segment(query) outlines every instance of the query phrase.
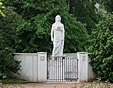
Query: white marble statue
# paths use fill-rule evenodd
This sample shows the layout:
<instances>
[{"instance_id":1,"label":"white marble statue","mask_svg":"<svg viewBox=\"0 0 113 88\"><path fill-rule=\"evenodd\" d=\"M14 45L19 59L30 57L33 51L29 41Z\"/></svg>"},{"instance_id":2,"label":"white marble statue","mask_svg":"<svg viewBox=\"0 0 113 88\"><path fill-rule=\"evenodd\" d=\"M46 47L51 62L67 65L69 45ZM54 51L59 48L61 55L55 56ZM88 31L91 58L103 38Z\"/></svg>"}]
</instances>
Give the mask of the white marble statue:
<instances>
[{"instance_id":1,"label":"white marble statue","mask_svg":"<svg viewBox=\"0 0 113 88\"><path fill-rule=\"evenodd\" d=\"M61 22L61 18L60 15L57 15L55 18L55 23L52 24L51 33L51 40L53 43L53 47L52 56L54 57L59 56L63 56L64 40L64 32L65 34L64 26Z\"/></svg>"}]
</instances>

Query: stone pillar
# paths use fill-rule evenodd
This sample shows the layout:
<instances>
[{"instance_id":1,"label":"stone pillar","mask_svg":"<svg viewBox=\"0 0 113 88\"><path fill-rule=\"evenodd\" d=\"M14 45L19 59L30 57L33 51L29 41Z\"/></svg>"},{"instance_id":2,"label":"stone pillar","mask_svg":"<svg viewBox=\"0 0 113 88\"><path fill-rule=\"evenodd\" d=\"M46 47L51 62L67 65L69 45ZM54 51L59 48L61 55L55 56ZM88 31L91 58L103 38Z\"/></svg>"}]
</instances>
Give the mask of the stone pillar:
<instances>
[{"instance_id":1,"label":"stone pillar","mask_svg":"<svg viewBox=\"0 0 113 88\"><path fill-rule=\"evenodd\" d=\"M79 82L88 81L88 53L86 52L77 52L78 64L78 80Z\"/></svg>"},{"instance_id":2,"label":"stone pillar","mask_svg":"<svg viewBox=\"0 0 113 88\"><path fill-rule=\"evenodd\" d=\"M38 58L38 81L41 82L46 82L47 78L47 52L37 52Z\"/></svg>"}]
</instances>

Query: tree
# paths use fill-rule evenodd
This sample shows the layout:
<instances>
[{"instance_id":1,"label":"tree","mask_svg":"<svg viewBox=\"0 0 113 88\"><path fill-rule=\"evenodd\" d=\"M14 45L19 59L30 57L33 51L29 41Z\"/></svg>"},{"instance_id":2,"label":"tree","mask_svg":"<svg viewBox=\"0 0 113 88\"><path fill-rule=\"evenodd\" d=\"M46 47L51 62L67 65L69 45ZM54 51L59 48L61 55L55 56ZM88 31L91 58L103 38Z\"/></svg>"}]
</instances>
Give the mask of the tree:
<instances>
[{"instance_id":1,"label":"tree","mask_svg":"<svg viewBox=\"0 0 113 88\"><path fill-rule=\"evenodd\" d=\"M4 18L5 16L1 9L4 8L3 3L2 4L1 0L0 1L0 13Z\"/></svg>"},{"instance_id":2,"label":"tree","mask_svg":"<svg viewBox=\"0 0 113 88\"><path fill-rule=\"evenodd\" d=\"M113 12L113 0L106 0L104 4L105 4L106 7L109 12Z\"/></svg>"},{"instance_id":3,"label":"tree","mask_svg":"<svg viewBox=\"0 0 113 88\"><path fill-rule=\"evenodd\" d=\"M33 52L42 51L51 52L51 43L50 36L51 26L53 22L54 24L54 18L57 14L61 15L62 19L62 22L65 26L66 33L65 44L65 52L71 52L84 51L85 44L88 39L87 38L86 28L85 28L83 24L76 20L72 15L68 13L68 8L65 0L48 0L44 1L40 0L20 0L22 1L16 0L11 0L9 3L8 0L6 1L8 2L4 4L6 5L10 5L15 7L17 9L15 10L18 14L22 15L22 17L25 21L22 25L17 28L16 35L16 44L15 49L16 47L17 52Z\"/></svg>"},{"instance_id":4,"label":"tree","mask_svg":"<svg viewBox=\"0 0 113 88\"><path fill-rule=\"evenodd\" d=\"M98 16L95 11L96 10L95 5L97 1L95 0L68 0L69 6L68 4L69 8L69 12L72 14L74 14L74 15L77 19L79 21L85 24L86 26L86 28L89 35L91 32L95 27L96 23L98 23L98 18L99 20Z\"/></svg>"},{"instance_id":5,"label":"tree","mask_svg":"<svg viewBox=\"0 0 113 88\"><path fill-rule=\"evenodd\" d=\"M15 43L14 44L15 38L16 27L23 21L21 17L15 12L14 12L12 8L8 7L5 7L7 8L3 10L3 13L8 15L5 17L0 16L0 79L8 76L8 75L10 71L16 73L18 73L18 71L20 68L20 62L15 60L13 56L15 51L14 47Z\"/></svg>"},{"instance_id":6,"label":"tree","mask_svg":"<svg viewBox=\"0 0 113 88\"><path fill-rule=\"evenodd\" d=\"M96 29L93 30L91 34L91 44L88 49L88 50L91 54L91 62L93 69L97 75L97 76L101 77L102 80L107 80L111 82L113 82L113 78L112 80L113 74L113 50L112 52L113 48L113 22L112 18L113 20L113 16L112 14L107 12L107 13L101 13L101 15L99 11L100 19L99 23L96 25ZM103 12L103 10L101 11Z\"/></svg>"}]
</instances>

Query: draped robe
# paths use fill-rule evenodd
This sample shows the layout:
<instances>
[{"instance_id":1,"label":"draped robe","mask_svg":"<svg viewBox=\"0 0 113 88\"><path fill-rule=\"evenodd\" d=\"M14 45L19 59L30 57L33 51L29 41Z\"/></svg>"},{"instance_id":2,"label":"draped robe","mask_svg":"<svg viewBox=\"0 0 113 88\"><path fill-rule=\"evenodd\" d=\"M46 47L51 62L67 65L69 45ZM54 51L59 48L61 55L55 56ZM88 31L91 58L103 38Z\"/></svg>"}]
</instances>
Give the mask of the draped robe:
<instances>
[{"instance_id":1,"label":"draped robe","mask_svg":"<svg viewBox=\"0 0 113 88\"><path fill-rule=\"evenodd\" d=\"M53 57L58 56L63 56L64 40L64 34L65 30L64 29L64 25L63 24L59 22L60 23L55 23L52 25L51 34L51 38L53 42L53 47L52 56L55 56Z\"/></svg>"}]
</instances>

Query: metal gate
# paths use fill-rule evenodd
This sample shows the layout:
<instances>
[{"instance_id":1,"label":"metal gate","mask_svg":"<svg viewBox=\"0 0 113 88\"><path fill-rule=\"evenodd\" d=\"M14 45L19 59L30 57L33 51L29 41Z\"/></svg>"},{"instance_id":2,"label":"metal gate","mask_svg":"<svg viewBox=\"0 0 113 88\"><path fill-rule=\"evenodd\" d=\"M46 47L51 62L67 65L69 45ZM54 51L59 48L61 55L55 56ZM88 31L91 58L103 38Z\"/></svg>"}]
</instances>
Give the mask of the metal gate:
<instances>
[{"instance_id":1,"label":"metal gate","mask_svg":"<svg viewBox=\"0 0 113 88\"><path fill-rule=\"evenodd\" d=\"M47 72L48 70L47 74L48 72L47 76L48 74L47 81L50 82L64 82L69 81L67 82L77 81L78 77L78 60L76 55L72 56L62 56L58 57L60 56L56 57L49 57L47 63L48 61L47 70L48 68Z\"/></svg>"}]
</instances>

